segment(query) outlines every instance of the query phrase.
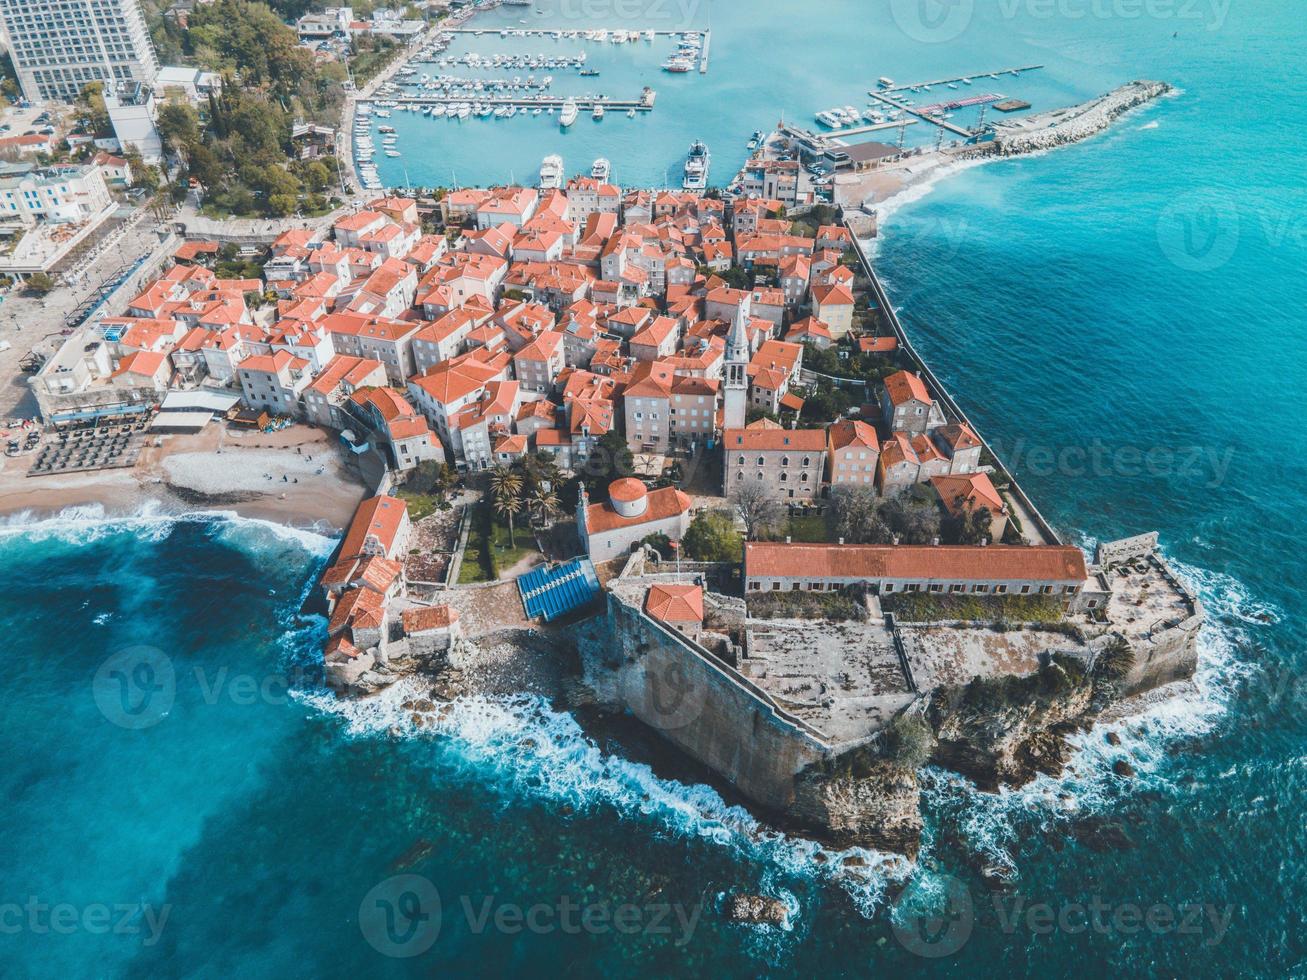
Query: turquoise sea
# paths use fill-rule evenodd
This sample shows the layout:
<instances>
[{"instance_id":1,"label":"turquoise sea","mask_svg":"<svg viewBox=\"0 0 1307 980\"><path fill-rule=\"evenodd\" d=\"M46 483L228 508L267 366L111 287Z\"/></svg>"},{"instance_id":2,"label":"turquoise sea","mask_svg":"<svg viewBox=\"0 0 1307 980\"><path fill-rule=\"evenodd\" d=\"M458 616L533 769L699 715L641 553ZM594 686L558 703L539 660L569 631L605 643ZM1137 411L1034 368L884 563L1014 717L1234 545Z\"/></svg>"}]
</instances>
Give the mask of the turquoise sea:
<instances>
[{"instance_id":1,"label":"turquoise sea","mask_svg":"<svg viewBox=\"0 0 1307 980\"><path fill-rule=\"evenodd\" d=\"M231 517L108 516L91 510L0 527L0 634L9 637L0 714L0 976L645 976L650 975L1301 976L1307 973L1307 837L1302 810L1307 771L1303 527L1307 472L1299 446L1307 372L1304 177L1307 84L1299 70L1307 23L1288 0L1218 6L1113 3L795 4L702 4L693 23L714 27L712 71L688 77L679 118L666 80L649 121L579 119L568 162L610 155L619 180L655 180L697 134L711 142L717 166L773 115L846 103L879 76L923 78L1031 62L1048 66L1010 89L1042 107L1088 96L1135 77L1163 77L1180 91L1078 147L962 171L892 214L875 258L919 347L1011 463L1048 518L1079 542L1155 528L1174 563L1200 591L1211 615L1196 692L1126 722L1085 734L1069 775L992 797L931 772L923 860L911 872L878 854L835 854L769 830L688 774L654 773L532 700L464 703L434 733L405 731L401 692L344 710L319 693L312 666L321 623L296 613L330 540ZM436 142L403 157L469 183L520 173L553 147L518 137L541 120L473 124L492 135L474 145ZM734 926L722 920L719 896L737 889L780 897L790 911L787 928ZM991 894L976 867L1006 867L1013 884ZM508 23L535 16L513 7L491 15ZM617 20L578 2L596 24ZM647 127L619 146L628 123ZM1126 759L1136 778L1111 772Z\"/></svg>"}]
</instances>

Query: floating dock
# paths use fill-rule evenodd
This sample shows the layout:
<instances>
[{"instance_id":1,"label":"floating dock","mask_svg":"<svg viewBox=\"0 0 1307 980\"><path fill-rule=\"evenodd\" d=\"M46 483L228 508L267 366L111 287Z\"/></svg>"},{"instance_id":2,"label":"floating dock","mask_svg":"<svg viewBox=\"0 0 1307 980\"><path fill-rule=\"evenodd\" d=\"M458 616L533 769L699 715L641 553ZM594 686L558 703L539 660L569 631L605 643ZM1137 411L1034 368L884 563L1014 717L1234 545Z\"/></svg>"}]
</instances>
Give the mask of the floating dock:
<instances>
[{"instance_id":1,"label":"floating dock","mask_svg":"<svg viewBox=\"0 0 1307 980\"><path fill-rule=\"evenodd\" d=\"M429 95L417 96L405 96L395 95L389 100L402 105L460 105L464 103L494 106L511 106L519 109L548 108L560 109L568 100L574 102L579 109L592 109L597 105L603 106L605 110L635 110L645 112L651 111L653 107L652 100L613 99L604 97L581 97L547 96L531 99L516 98L508 96L499 97L487 96L468 97Z\"/></svg>"},{"instance_id":2,"label":"floating dock","mask_svg":"<svg viewBox=\"0 0 1307 980\"><path fill-rule=\"evenodd\" d=\"M879 123L873 123L841 129L819 134L829 140L838 140L848 137L867 133L893 129L916 124L918 119L907 119L889 120Z\"/></svg>"},{"instance_id":3,"label":"floating dock","mask_svg":"<svg viewBox=\"0 0 1307 980\"><path fill-rule=\"evenodd\" d=\"M709 66L709 54L711 38L711 30L707 29L702 33L703 43L699 68L700 74L706 74Z\"/></svg>"},{"instance_id":4,"label":"floating dock","mask_svg":"<svg viewBox=\"0 0 1307 980\"><path fill-rule=\"evenodd\" d=\"M868 93L874 95L884 93L909 92L934 86L973 82L978 79L991 79L996 80L1005 75L1018 76L1023 73L1042 69L1044 65L1029 65L1002 69L991 72L982 72L970 75L898 85L881 87Z\"/></svg>"},{"instance_id":5,"label":"floating dock","mask_svg":"<svg viewBox=\"0 0 1307 980\"><path fill-rule=\"evenodd\" d=\"M906 104L881 93L871 92L872 96L890 107L912 115L925 122L930 123L961 137L968 139L973 138L975 134L971 131L941 118L928 114L921 109Z\"/></svg>"}]
</instances>

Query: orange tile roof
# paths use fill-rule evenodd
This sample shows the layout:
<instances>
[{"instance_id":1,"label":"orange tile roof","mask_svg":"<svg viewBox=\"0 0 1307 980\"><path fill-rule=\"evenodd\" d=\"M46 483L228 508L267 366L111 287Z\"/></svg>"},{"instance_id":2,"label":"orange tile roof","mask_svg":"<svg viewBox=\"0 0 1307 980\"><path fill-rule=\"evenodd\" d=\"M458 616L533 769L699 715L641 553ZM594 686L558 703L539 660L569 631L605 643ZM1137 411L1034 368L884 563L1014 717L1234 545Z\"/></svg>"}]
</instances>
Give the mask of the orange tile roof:
<instances>
[{"instance_id":1,"label":"orange tile roof","mask_svg":"<svg viewBox=\"0 0 1307 980\"><path fill-rule=\"evenodd\" d=\"M826 445L826 432L820 429L746 428L725 430L723 437L723 446L726 451L741 449L748 451L780 451L789 450L805 452L825 451Z\"/></svg>"},{"instance_id":2,"label":"orange tile roof","mask_svg":"<svg viewBox=\"0 0 1307 980\"><path fill-rule=\"evenodd\" d=\"M587 523L590 533L603 533L621 528L631 527L664 520L689 511L692 502L688 495L674 487L664 487L648 492L645 512L633 517L622 516L608 503L590 505L587 511ZM544 433L537 433L537 439Z\"/></svg>"},{"instance_id":3,"label":"orange tile roof","mask_svg":"<svg viewBox=\"0 0 1307 980\"><path fill-rule=\"evenodd\" d=\"M1005 546L825 545L752 542L745 544L745 577L761 576L809 579L831 578L876 580L886 578L928 582L995 581L1018 581L1080 583L1088 578L1083 552L1075 546Z\"/></svg>"},{"instance_id":4,"label":"orange tile roof","mask_svg":"<svg viewBox=\"0 0 1307 980\"><path fill-rule=\"evenodd\" d=\"M904 371L899 371L885 378L883 382L892 404L899 405L911 400L915 400L928 404L932 402L925 384L917 375Z\"/></svg>"},{"instance_id":5,"label":"orange tile roof","mask_svg":"<svg viewBox=\"0 0 1307 980\"><path fill-rule=\"evenodd\" d=\"M424 607L412 607L404 610L401 615L401 619L404 631L408 634L439 629L447 629L459 620L459 613L447 604Z\"/></svg>"},{"instance_id":6,"label":"orange tile roof","mask_svg":"<svg viewBox=\"0 0 1307 980\"><path fill-rule=\"evenodd\" d=\"M956 517L963 512L971 512L983 507L988 509L992 515L998 515L1004 508L1003 501L987 473L976 473L967 475L933 477L931 481L946 509Z\"/></svg>"},{"instance_id":7,"label":"orange tile roof","mask_svg":"<svg viewBox=\"0 0 1307 980\"><path fill-rule=\"evenodd\" d=\"M391 549L407 512L407 503L401 499L384 495L379 495L363 501L358 507L341 547L341 559L361 555L368 537L375 536L386 552Z\"/></svg>"},{"instance_id":8,"label":"orange tile roof","mask_svg":"<svg viewBox=\"0 0 1307 980\"><path fill-rule=\"evenodd\" d=\"M646 597L645 610L652 618L669 623L702 623L704 616L704 605L703 590L699 585L685 584L657 584L650 587Z\"/></svg>"}]
</instances>

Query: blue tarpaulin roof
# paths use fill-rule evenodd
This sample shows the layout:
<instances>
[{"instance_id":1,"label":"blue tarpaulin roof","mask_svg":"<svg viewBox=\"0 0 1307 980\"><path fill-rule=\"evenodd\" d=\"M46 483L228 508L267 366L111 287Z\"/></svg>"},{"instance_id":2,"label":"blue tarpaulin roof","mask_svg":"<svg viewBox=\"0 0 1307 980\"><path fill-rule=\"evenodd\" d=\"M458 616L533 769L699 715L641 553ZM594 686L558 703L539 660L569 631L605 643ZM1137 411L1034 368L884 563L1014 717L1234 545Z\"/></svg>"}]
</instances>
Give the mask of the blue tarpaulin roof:
<instances>
[{"instance_id":1,"label":"blue tarpaulin roof","mask_svg":"<svg viewBox=\"0 0 1307 980\"><path fill-rule=\"evenodd\" d=\"M539 567L519 577L517 583L527 618L542 616L547 622L590 602L599 592L599 582L592 562L587 558L578 558L562 564Z\"/></svg>"}]
</instances>

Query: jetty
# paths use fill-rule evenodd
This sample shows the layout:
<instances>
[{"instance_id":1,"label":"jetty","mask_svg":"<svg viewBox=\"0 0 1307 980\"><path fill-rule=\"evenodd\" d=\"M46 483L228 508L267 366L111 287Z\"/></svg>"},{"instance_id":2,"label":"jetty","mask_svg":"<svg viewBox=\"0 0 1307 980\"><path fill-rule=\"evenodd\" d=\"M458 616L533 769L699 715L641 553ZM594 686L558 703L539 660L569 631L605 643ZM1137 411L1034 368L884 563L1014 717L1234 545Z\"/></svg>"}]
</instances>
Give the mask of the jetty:
<instances>
[{"instance_id":1,"label":"jetty","mask_svg":"<svg viewBox=\"0 0 1307 980\"><path fill-rule=\"evenodd\" d=\"M702 33L703 43L699 65L699 70L700 74L707 74L709 65L709 55L711 39L711 30L707 29Z\"/></svg>"},{"instance_id":2,"label":"jetty","mask_svg":"<svg viewBox=\"0 0 1307 980\"><path fill-rule=\"evenodd\" d=\"M520 109L549 108L559 109L569 101L574 102L579 109L592 109L596 106L602 106L607 110L635 110L643 112L653 111L653 100L648 98L634 99L615 99L607 97L583 96L572 97L552 96L525 97L480 95L472 96L454 96L432 95L404 96L395 95L389 100L401 105L427 106L442 105L458 105L468 102L497 107L510 106Z\"/></svg>"},{"instance_id":3,"label":"jetty","mask_svg":"<svg viewBox=\"0 0 1307 980\"><path fill-rule=\"evenodd\" d=\"M965 139L971 139L975 136L974 132L923 110L874 91L870 94L885 105L937 126Z\"/></svg>"},{"instance_id":4,"label":"jetty","mask_svg":"<svg viewBox=\"0 0 1307 980\"><path fill-rule=\"evenodd\" d=\"M996 80L1005 75L1018 76L1024 73L1042 69L1042 64L1011 67L989 72L983 72L962 76L918 82L885 86L872 91L868 94L888 93L919 90L935 86L962 83L967 84L979 79L991 79Z\"/></svg>"}]
</instances>

